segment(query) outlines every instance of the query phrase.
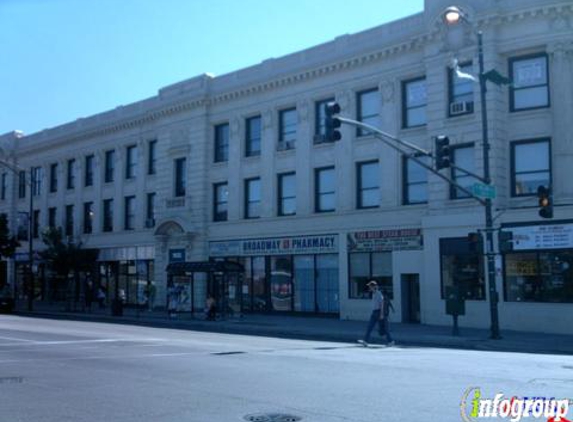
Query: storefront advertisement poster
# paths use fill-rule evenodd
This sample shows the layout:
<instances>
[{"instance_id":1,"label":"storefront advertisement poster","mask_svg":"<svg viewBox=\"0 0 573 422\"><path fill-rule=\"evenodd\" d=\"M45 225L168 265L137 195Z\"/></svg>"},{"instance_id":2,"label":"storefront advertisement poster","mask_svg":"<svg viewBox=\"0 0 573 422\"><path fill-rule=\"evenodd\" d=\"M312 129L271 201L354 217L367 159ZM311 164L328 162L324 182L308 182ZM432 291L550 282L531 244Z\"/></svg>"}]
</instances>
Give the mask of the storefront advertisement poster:
<instances>
[{"instance_id":1,"label":"storefront advertisement poster","mask_svg":"<svg viewBox=\"0 0 573 422\"><path fill-rule=\"evenodd\" d=\"M564 249L573 248L573 224L557 224L555 225L544 225L532 226L514 227L503 229L513 233L513 250L559 249Z\"/></svg>"},{"instance_id":2,"label":"storefront advertisement poster","mask_svg":"<svg viewBox=\"0 0 573 422\"><path fill-rule=\"evenodd\" d=\"M393 229L389 230L377 230L348 233L348 248L350 252L371 251L394 251L417 250L423 249L423 241L421 229Z\"/></svg>"}]
</instances>

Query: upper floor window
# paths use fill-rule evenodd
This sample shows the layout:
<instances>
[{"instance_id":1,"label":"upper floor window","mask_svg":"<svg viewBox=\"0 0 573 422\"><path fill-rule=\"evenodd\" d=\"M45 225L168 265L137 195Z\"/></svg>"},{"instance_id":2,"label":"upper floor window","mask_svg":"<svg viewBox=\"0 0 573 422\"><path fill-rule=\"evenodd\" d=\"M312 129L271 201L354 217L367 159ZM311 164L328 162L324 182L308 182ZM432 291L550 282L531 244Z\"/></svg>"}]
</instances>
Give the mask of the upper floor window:
<instances>
[{"instance_id":1,"label":"upper floor window","mask_svg":"<svg viewBox=\"0 0 573 422\"><path fill-rule=\"evenodd\" d=\"M93 154L85 157L85 172L84 176L85 180L85 186L92 186L93 184L94 172L94 156Z\"/></svg>"},{"instance_id":2,"label":"upper floor window","mask_svg":"<svg viewBox=\"0 0 573 422\"><path fill-rule=\"evenodd\" d=\"M135 145L126 147L126 156L125 179L131 179L136 176L137 158L137 150Z\"/></svg>"},{"instance_id":3,"label":"upper floor window","mask_svg":"<svg viewBox=\"0 0 573 422\"><path fill-rule=\"evenodd\" d=\"M472 113L474 109L474 81L467 78L460 78L454 69L449 68L448 78L449 82L449 104L448 115L451 117ZM471 62L459 65L459 71L466 74L473 74L473 66Z\"/></svg>"},{"instance_id":4,"label":"upper floor window","mask_svg":"<svg viewBox=\"0 0 573 422\"><path fill-rule=\"evenodd\" d=\"M512 173L512 196L517 196L536 195L539 186L551 187L551 162L550 143L548 139L542 140L533 140L513 142L511 145L511 157L512 161L511 165Z\"/></svg>"},{"instance_id":5,"label":"upper floor window","mask_svg":"<svg viewBox=\"0 0 573 422\"><path fill-rule=\"evenodd\" d=\"M124 204L124 230L133 230L135 226L135 196L126 196Z\"/></svg>"},{"instance_id":6,"label":"upper floor window","mask_svg":"<svg viewBox=\"0 0 573 422\"><path fill-rule=\"evenodd\" d=\"M179 158L174 160L174 195L177 197L181 197L185 196L186 192L186 158Z\"/></svg>"},{"instance_id":7,"label":"upper floor window","mask_svg":"<svg viewBox=\"0 0 573 422\"><path fill-rule=\"evenodd\" d=\"M105 172L104 179L105 183L110 183L114 181L115 163L115 150L109 150L105 152Z\"/></svg>"},{"instance_id":8,"label":"upper floor window","mask_svg":"<svg viewBox=\"0 0 573 422\"><path fill-rule=\"evenodd\" d=\"M84 202L83 219L83 233L88 234L92 233L93 229L93 219L94 217L93 202L86 202L85 204Z\"/></svg>"},{"instance_id":9,"label":"upper floor window","mask_svg":"<svg viewBox=\"0 0 573 422\"><path fill-rule=\"evenodd\" d=\"M2 176L1 185L0 198L1 200L5 200L6 199L7 183L7 173L3 173Z\"/></svg>"},{"instance_id":10,"label":"upper floor window","mask_svg":"<svg viewBox=\"0 0 573 422\"><path fill-rule=\"evenodd\" d=\"M48 226L51 228L56 228L57 226L57 208L55 207L50 207L48 210Z\"/></svg>"},{"instance_id":11,"label":"upper floor window","mask_svg":"<svg viewBox=\"0 0 573 422\"><path fill-rule=\"evenodd\" d=\"M214 208L213 221L227 221L228 197L228 184L225 182L222 183L218 183L214 185Z\"/></svg>"},{"instance_id":12,"label":"upper floor window","mask_svg":"<svg viewBox=\"0 0 573 422\"><path fill-rule=\"evenodd\" d=\"M326 212L335 211L336 201L336 182L335 167L326 167L326 168L315 169L315 212Z\"/></svg>"},{"instance_id":13,"label":"upper floor window","mask_svg":"<svg viewBox=\"0 0 573 422\"><path fill-rule=\"evenodd\" d=\"M147 195L146 206L146 222L145 227L150 228L151 228L155 226L155 204L156 194L154 193L148 193Z\"/></svg>"},{"instance_id":14,"label":"upper floor window","mask_svg":"<svg viewBox=\"0 0 573 422\"><path fill-rule=\"evenodd\" d=\"M403 201L404 205L428 203L428 170L412 159L410 158L404 157L403 166L404 164L403 175ZM427 157L421 156L416 158L426 164L430 164Z\"/></svg>"},{"instance_id":15,"label":"upper floor window","mask_svg":"<svg viewBox=\"0 0 573 422\"><path fill-rule=\"evenodd\" d=\"M291 149L295 148L297 133L297 119L296 108L292 108L279 111L279 139L278 150L284 150Z\"/></svg>"},{"instance_id":16,"label":"upper floor window","mask_svg":"<svg viewBox=\"0 0 573 422\"><path fill-rule=\"evenodd\" d=\"M256 116L246 119L246 137L245 154L247 157L260 155L261 151L261 116Z\"/></svg>"},{"instance_id":17,"label":"upper floor window","mask_svg":"<svg viewBox=\"0 0 573 422\"><path fill-rule=\"evenodd\" d=\"M380 110L380 98L378 90L376 88L357 93L357 120L363 123L378 127L380 122L379 118ZM357 136L363 136L371 133L367 130L358 128L357 132Z\"/></svg>"},{"instance_id":18,"label":"upper floor window","mask_svg":"<svg viewBox=\"0 0 573 422\"><path fill-rule=\"evenodd\" d=\"M357 163L357 208L361 209L378 207L380 203L380 174L378 161L369 161L371 162Z\"/></svg>"},{"instance_id":19,"label":"upper floor window","mask_svg":"<svg viewBox=\"0 0 573 422\"><path fill-rule=\"evenodd\" d=\"M21 199L26 197L26 186L27 182L26 177L26 172L24 171L19 171L18 174L18 197Z\"/></svg>"},{"instance_id":20,"label":"upper floor window","mask_svg":"<svg viewBox=\"0 0 573 422\"><path fill-rule=\"evenodd\" d=\"M510 87L510 107L511 111L516 111L546 107L549 107L550 103L548 68L547 54L541 54L539 55L514 58L510 59L510 78L513 83Z\"/></svg>"},{"instance_id":21,"label":"upper floor window","mask_svg":"<svg viewBox=\"0 0 573 422\"><path fill-rule=\"evenodd\" d=\"M33 167L32 170L32 192L34 196L38 196L41 195L42 182L43 176L42 171L42 167Z\"/></svg>"},{"instance_id":22,"label":"upper floor window","mask_svg":"<svg viewBox=\"0 0 573 422\"><path fill-rule=\"evenodd\" d=\"M105 232L109 232L113 231L113 199L105 199L103 202L103 231Z\"/></svg>"},{"instance_id":23,"label":"upper floor window","mask_svg":"<svg viewBox=\"0 0 573 422\"><path fill-rule=\"evenodd\" d=\"M245 180L245 218L259 218L261 214L260 206L261 204L261 183L260 178L254 178L252 179Z\"/></svg>"},{"instance_id":24,"label":"upper floor window","mask_svg":"<svg viewBox=\"0 0 573 422\"><path fill-rule=\"evenodd\" d=\"M75 159L71 159L67 161L67 189L74 189L75 187Z\"/></svg>"},{"instance_id":25,"label":"upper floor window","mask_svg":"<svg viewBox=\"0 0 573 422\"><path fill-rule=\"evenodd\" d=\"M469 144L465 145L452 146L452 160L455 166L473 173L476 173L475 164L475 150L473 144ZM458 185L463 187L471 192L474 184L479 181L472 176L452 167L451 172L452 180ZM450 195L451 199L461 199L470 198L470 195L455 186L451 185Z\"/></svg>"},{"instance_id":26,"label":"upper floor window","mask_svg":"<svg viewBox=\"0 0 573 422\"><path fill-rule=\"evenodd\" d=\"M57 192L58 182L58 163L52 163L50 166L50 176L49 187L50 193L54 193Z\"/></svg>"},{"instance_id":27,"label":"upper floor window","mask_svg":"<svg viewBox=\"0 0 573 422\"><path fill-rule=\"evenodd\" d=\"M217 162L224 162L228 161L229 145L229 124L226 123L215 126L215 131L214 160L217 164Z\"/></svg>"},{"instance_id":28,"label":"upper floor window","mask_svg":"<svg viewBox=\"0 0 573 422\"><path fill-rule=\"evenodd\" d=\"M151 140L148 144L148 169L147 173L150 175L156 174L156 169L157 155L156 157L157 151L156 153L157 141L155 140Z\"/></svg>"},{"instance_id":29,"label":"upper floor window","mask_svg":"<svg viewBox=\"0 0 573 422\"><path fill-rule=\"evenodd\" d=\"M426 88L426 77L416 79L402 82L403 126L403 128L408 128L425 125L427 121L426 118L427 93Z\"/></svg>"},{"instance_id":30,"label":"upper floor window","mask_svg":"<svg viewBox=\"0 0 573 422\"><path fill-rule=\"evenodd\" d=\"M68 236L73 236L74 232L74 205L66 205L65 210L65 235Z\"/></svg>"},{"instance_id":31,"label":"upper floor window","mask_svg":"<svg viewBox=\"0 0 573 422\"><path fill-rule=\"evenodd\" d=\"M326 141L326 108L327 104L335 101L333 97L328 99L323 100L315 102L315 130L314 143L320 143Z\"/></svg>"},{"instance_id":32,"label":"upper floor window","mask_svg":"<svg viewBox=\"0 0 573 422\"><path fill-rule=\"evenodd\" d=\"M278 216L292 215L296 215L296 174L293 172L289 173L285 173L278 176Z\"/></svg>"}]
</instances>

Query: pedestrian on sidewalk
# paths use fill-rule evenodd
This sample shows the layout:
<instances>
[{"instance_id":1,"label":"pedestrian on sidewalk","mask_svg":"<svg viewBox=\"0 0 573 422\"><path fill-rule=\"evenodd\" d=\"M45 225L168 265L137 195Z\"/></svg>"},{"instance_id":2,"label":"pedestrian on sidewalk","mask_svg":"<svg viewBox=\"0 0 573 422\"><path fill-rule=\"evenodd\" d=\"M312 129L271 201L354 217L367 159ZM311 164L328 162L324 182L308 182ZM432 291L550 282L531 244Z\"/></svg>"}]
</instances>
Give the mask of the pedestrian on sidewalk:
<instances>
[{"instance_id":1,"label":"pedestrian on sidewalk","mask_svg":"<svg viewBox=\"0 0 573 422\"><path fill-rule=\"evenodd\" d=\"M382 311L384 298L381 291L379 290L377 282L374 280L372 280L367 283L367 286L371 294L371 313L366 332L365 336L363 340L358 340L359 343L367 347L370 340L372 331L377 323L379 326L379 332L382 332L383 328L383 315Z\"/></svg>"},{"instance_id":2,"label":"pedestrian on sidewalk","mask_svg":"<svg viewBox=\"0 0 573 422\"><path fill-rule=\"evenodd\" d=\"M390 331L389 319L390 309L392 310L392 313L394 313L394 308L391 302L390 297L386 289L382 289L383 304L382 307L382 321L379 327L380 331L379 332L380 336L386 335L388 345L393 345L394 343Z\"/></svg>"}]
</instances>

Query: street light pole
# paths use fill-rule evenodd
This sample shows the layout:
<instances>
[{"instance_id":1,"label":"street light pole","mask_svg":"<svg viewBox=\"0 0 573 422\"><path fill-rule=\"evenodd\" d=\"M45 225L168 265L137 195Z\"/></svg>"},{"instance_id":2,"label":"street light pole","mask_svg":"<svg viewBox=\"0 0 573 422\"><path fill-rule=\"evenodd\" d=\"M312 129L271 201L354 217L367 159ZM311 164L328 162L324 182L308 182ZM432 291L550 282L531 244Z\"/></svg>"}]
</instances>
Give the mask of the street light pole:
<instances>
[{"instance_id":1,"label":"street light pole","mask_svg":"<svg viewBox=\"0 0 573 422\"><path fill-rule=\"evenodd\" d=\"M28 262L29 266L28 271L28 279L29 283L28 288L28 311L33 311L34 282L33 265L34 260L33 251L33 234L34 222L33 205L34 185L34 181L33 170L34 169L30 168L30 175L29 179L30 181L29 214L28 247L28 255L29 253Z\"/></svg>"}]
</instances>

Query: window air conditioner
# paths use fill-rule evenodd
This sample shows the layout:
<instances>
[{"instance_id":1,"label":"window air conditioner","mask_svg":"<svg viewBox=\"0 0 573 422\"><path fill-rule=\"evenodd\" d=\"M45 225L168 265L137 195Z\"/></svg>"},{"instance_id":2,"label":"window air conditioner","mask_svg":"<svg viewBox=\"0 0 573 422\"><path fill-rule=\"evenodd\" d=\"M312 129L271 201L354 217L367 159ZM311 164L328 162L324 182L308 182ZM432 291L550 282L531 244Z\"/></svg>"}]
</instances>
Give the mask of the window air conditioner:
<instances>
[{"instance_id":1,"label":"window air conditioner","mask_svg":"<svg viewBox=\"0 0 573 422\"><path fill-rule=\"evenodd\" d=\"M473 110L473 102L467 101L463 101L461 102L455 102L450 104L450 115L455 116L453 115L458 115L472 112Z\"/></svg>"}]
</instances>

